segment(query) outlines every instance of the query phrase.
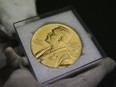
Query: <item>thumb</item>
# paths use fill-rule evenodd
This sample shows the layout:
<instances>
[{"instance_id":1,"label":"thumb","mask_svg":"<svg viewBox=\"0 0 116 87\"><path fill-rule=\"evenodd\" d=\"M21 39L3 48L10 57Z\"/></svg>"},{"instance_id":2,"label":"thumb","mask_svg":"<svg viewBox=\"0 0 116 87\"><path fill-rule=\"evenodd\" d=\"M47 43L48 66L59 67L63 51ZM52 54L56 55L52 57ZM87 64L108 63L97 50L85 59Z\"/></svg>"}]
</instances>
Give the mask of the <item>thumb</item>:
<instances>
[{"instance_id":1,"label":"thumb","mask_svg":"<svg viewBox=\"0 0 116 87\"><path fill-rule=\"evenodd\" d=\"M106 75L112 71L115 67L116 65L115 61L114 61L110 58L106 57L108 58L106 58L100 62L98 66L95 67L90 70L87 71L72 78L68 78L68 79L61 80L57 82L50 86L55 87L53 86L60 87L60 86L67 87L96 87L99 83L104 77Z\"/></svg>"},{"instance_id":2,"label":"thumb","mask_svg":"<svg viewBox=\"0 0 116 87\"><path fill-rule=\"evenodd\" d=\"M32 72L27 71L29 70L23 69L19 69L15 71L11 74L11 75L7 81L4 85L3 87L42 87L42 84L38 83L35 79L31 73Z\"/></svg>"}]
</instances>

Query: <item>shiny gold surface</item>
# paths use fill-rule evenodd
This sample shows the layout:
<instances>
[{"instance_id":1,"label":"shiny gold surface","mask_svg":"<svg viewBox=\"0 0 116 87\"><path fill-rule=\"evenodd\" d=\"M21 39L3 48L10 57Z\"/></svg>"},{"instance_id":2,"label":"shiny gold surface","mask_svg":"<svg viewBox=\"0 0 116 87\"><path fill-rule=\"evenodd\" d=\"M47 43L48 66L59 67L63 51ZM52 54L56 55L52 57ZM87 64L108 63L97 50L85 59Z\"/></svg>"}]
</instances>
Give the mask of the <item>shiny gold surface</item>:
<instances>
[{"instance_id":1,"label":"shiny gold surface","mask_svg":"<svg viewBox=\"0 0 116 87\"><path fill-rule=\"evenodd\" d=\"M63 68L68 66L76 62L76 60L80 57L82 49L82 44L80 39L77 33L71 28L63 24L53 23L49 24L48 24L41 26L43 27L38 28L36 32L34 34L32 38L31 45L32 52L35 57L36 58L37 58L39 62L49 67L56 68Z\"/></svg>"}]
</instances>

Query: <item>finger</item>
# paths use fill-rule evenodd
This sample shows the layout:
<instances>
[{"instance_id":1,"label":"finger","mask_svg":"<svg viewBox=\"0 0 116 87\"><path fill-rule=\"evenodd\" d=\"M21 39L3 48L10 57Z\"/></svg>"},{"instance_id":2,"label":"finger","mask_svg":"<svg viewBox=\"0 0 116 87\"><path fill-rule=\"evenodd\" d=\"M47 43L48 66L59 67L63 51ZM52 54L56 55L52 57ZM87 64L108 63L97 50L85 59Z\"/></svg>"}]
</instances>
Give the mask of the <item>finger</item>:
<instances>
[{"instance_id":1,"label":"finger","mask_svg":"<svg viewBox=\"0 0 116 87\"><path fill-rule=\"evenodd\" d=\"M53 86L60 87L96 87L99 82L104 78L104 76L113 70L116 64L115 63L112 59L108 58L105 58L98 66L88 71L87 71L84 73L77 76L76 77L63 80L60 81L55 83L52 85L50 86L52 86L55 87Z\"/></svg>"},{"instance_id":2,"label":"finger","mask_svg":"<svg viewBox=\"0 0 116 87\"><path fill-rule=\"evenodd\" d=\"M7 63L12 66L16 68L20 66L20 68L23 67L25 67L29 65L29 63L26 57L21 57L15 53L15 51L10 47L9 47L5 50L5 54L7 58Z\"/></svg>"},{"instance_id":3,"label":"finger","mask_svg":"<svg viewBox=\"0 0 116 87\"><path fill-rule=\"evenodd\" d=\"M24 68L29 66L29 62L27 58L28 57L21 57L20 61L19 62L19 66L20 68Z\"/></svg>"},{"instance_id":4,"label":"finger","mask_svg":"<svg viewBox=\"0 0 116 87\"><path fill-rule=\"evenodd\" d=\"M19 54L18 56L11 47L8 47L7 49L6 47L5 54L7 58L7 64L12 66L17 67L18 65L18 63L20 58Z\"/></svg>"},{"instance_id":5,"label":"finger","mask_svg":"<svg viewBox=\"0 0 116 87\"><path fill-rule=\"evenodd\" d=\"M4 85L3 87L42 87L42 85L37 82L33 76L28 70L23 69L19 69L14 72L12 74Z\"/></svg>"},{"instance_id":6,"label":"finger","mask_svg":"<svg viewBox=\"0 0 116 87\"><path fill-rule=\"evenodd\" d=\"M21 57L17 55L11 47L7 47L9 48L6 48L5 53L6 57L7 57L11 60L12 58L13 61L16 57L17 58ZM11 58L11 59L10 59L10 58Z\"/></svg>"}]
</instances>

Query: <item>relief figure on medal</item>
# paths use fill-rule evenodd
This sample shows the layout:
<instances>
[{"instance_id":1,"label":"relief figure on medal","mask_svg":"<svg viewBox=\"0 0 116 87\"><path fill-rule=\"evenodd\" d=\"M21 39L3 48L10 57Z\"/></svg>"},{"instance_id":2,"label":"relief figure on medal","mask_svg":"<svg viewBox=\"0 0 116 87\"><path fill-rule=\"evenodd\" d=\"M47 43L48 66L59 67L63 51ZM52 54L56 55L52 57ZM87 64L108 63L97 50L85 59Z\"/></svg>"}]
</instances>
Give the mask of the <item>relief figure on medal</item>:
<instances>
[{"instance_id":1,"label":"relief figure on medal","mask_svg":"<svg viewBox=\"0 0 116 87\"><path fill-rule=\"evenodd\" d=\"M45 65L49 67L56 68L62 68L66 67L75 63L78 58L79 58L81 53L82 47L81 41L77 33L71 28L65 25L61 24L54 23L52 24L47 24L37 29L37 30L34 34L32 38L31 46L32 48L32 52L34 56L40 63Z\"/></svg>"},{"instance_id":2,"label":"relief figure on medal","mask_svg":"<svg viewBox=\"0 0 116 87\"><path fill-rule=\"evenodd\" d=\"M49 44L49 47L44 48L36 53L35 54L36 58L40 60L39 61L43 64L47 64L47 66L54 67L65 67L71 64L73 64L73 60L70 55L67 51L67 48L64 46L70 41L71 37L71 32L67 29L65 27L59 26L57 27L53 29L52 28L52 32L48 32L46 36L45 41L46 42Z\"/></svg>"}]
</instances>

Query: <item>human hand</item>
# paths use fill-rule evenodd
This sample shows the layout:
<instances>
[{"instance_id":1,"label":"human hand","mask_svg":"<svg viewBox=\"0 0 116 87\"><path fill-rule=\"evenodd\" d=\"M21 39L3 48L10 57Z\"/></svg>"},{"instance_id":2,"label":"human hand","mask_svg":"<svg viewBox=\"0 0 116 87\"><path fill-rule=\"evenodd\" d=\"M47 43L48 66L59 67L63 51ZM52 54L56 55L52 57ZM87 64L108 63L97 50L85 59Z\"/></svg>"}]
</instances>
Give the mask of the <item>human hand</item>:
<instances>
[{"instance_id":1,"label":"human hand","mask_svg":"<svg viewBox=\"0 0 116 87\"><path fill-rule=\"evenodd\" d=\"M2 69L6 64L5 59L6 61L6 57L4 55L4 49L8 46L12 46L14 47L17 43L18 45L18 41L16 35L15 30L13 26L13 22L14 23L18 21L32 17L37 15L36 9L35 0L0 0L0 69ZM33 20L28 20L30 21L23 22L23 24L25 24Z\"/></svg>"},{"instance_id":2,"label":"human hand","mask_svg":"<svg viewBox=\"0 0 116 87\"><path fill-rule=\"evenodd\" d=\"M104 77L106 75L111 72L114 68L115 66L115 62L110 58L108 57L106 58L99 63L99 65L89 70L78 75L74 77L61 80L51 84L47 85L42 84L35 80L34 76L33 76L29 70L25 69L18 69L13 72L10 76L9 78L5 83L3 87L27 87L25 86L30 87L96 87L99 83ZM15 62L10 65L14 66L16 64L18 64L19 58L22 58L14 52L11 48L7 48L6 50L6 54L7 58L12 59L15 61ZM28 65L27 59L22 59L22 65Z\"/></svg>"},{"instance_id":3,"label":"human hand","mask_svg":"<svg viewBox=\"0 0 116 87\"><path fill-rule=\"evenodd\" d=\"M0 29L0 30L4 31L7 35L12 36L12 33L16 32L15 31L13 25L13 23L18 21L21 20L29 18L37 15L36 11L35 0L19 0L21 1L17 0L13 1L15 0L0 0L0 27L2 27L2 29Z\"/></svg>"}]
</instances>

